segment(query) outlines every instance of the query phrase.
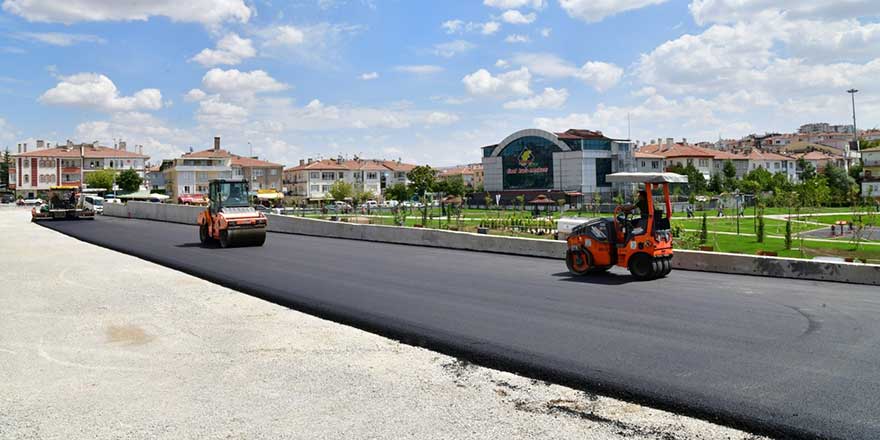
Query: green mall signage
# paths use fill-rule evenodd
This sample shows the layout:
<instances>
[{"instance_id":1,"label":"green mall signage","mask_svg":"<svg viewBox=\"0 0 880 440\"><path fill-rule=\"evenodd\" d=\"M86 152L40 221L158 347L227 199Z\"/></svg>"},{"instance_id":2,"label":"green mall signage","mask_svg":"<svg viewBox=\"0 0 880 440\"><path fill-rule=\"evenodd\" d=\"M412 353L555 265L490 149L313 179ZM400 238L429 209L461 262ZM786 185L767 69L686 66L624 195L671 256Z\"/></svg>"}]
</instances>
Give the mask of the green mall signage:
<instances>
[{"instance_id":1,"label":"green mall signage","mask_svg":"<svg viewBox=\"0 0 880 440\"><path fill-rule=\"evenodd\" d=\"M553 187L553 163L552 158L553 148L539 143L527 142L517 142L506 147L502 154L503 186L505 190L528 189L549 189Z\"/></svg>"}]
</instances>

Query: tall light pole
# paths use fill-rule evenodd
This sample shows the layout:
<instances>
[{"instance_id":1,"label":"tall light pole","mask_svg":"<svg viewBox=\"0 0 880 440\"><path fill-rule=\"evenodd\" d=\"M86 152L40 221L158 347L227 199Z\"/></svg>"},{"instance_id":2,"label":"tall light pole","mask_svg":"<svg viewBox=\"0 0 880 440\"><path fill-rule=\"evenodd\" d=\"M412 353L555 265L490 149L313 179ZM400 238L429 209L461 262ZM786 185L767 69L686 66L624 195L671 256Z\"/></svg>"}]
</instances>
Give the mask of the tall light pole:
<instances>
[{"instance_id":1,"label":"tall light pole","mask_svg":"<svg viewBox=\"0 0 880 440\"><path fill-rule=\"evenodd\" d=\"M854 97L858 90L854 88L852 88L846 91L851 95L853 118L853 131L854 141L853 145L855 146L856 151L859 151L859 144L856 120ZM847 173L849 170L850 150L848 147L846 153L846 160L845 162Z\"/></svg>"}]
</instances>

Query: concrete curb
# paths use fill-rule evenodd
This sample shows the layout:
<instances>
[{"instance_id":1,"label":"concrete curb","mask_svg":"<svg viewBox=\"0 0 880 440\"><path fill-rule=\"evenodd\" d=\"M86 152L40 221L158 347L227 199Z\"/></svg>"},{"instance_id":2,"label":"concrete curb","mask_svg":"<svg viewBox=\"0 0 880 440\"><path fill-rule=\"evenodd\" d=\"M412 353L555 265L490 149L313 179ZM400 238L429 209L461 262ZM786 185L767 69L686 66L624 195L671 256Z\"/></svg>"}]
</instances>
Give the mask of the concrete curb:
<instances>
[{"instance_id":1,"label":"concrete curb","mask_svg":"<svg viewBox=\"0 0 880 440\"><path fill-rule=\"evenodd\" d=\"M270 214L268 230L272 232L432 247L557 259L564 259L566 243L561 241L495 236L463 232L416 228L375 225L364 225ZM774 257L681 250L676 250L672 262L675 269L759 276L839 282L872 285L880 285L880 265L853 263L841 263ZM200 207L140 202L130 202L125 205L105 205L104 215L162 221L196 225L198 213L204 208Z\"/></svg>"}]
</instances>

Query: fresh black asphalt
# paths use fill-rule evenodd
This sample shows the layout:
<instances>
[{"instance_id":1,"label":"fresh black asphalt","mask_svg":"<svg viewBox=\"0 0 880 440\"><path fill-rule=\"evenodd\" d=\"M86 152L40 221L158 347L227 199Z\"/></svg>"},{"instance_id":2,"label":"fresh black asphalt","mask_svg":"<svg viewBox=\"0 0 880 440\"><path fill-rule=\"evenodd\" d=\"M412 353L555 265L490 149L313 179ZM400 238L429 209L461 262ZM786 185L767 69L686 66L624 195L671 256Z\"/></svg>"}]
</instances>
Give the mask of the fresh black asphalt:
<instances>
[{"instance_id":1,"label":"fresh black asphalt","mask_svg":"<svg viewBox=\"0 0 880 440\"><path fill-rule=\"evenodd\" d=\"M880 288L868 286L682 271L674 271L667 279L635 283L626 272L615 270L607 275L577 279L569 277L561 260L554 260L270 233L265 247L224 249L200 246L195 226L102 217L94 221L45 223L47 227L80 239L162 264L302 311L494 367L692 415L771 436L855 439L880 439Z\"/></svg>"}]
</instances>

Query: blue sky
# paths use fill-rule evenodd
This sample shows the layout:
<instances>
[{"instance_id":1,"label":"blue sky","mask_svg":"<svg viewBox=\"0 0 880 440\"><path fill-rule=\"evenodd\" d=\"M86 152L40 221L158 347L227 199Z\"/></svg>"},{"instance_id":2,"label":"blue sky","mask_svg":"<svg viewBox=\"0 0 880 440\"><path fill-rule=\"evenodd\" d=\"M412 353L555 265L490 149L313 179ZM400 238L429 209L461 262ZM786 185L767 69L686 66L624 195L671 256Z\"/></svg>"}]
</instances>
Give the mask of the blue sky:
<instances>
[{"instance_id":1,"label":"blue sky","mask_svg":"<svg viewBox=\"0 0 880 440\"><path fill-rule=\"evenodd\" d=\"M255 1L241 0L156 0L135 8L107 0L2 0L0 27L0 147L37 139L112 142L120 138L143 147L155 160L210 146L213 135L221 135L226 148L291 165L305 157L366 156L444 165L479 161L479 146L495 143L515 130L532 127L552 129L585 128L644 141L659 137L711 140L769 131L792 131L805 122L847 123L850 117L847 87L859 88L859 126L867 128L880 125L880 105L875 84L880 76L880 2L869 0L822 1L816 0L482 0L460 1L342 0Z\"/></svg>"}]
</instances>

